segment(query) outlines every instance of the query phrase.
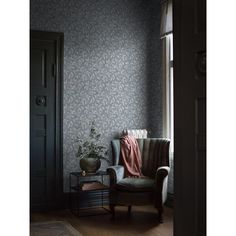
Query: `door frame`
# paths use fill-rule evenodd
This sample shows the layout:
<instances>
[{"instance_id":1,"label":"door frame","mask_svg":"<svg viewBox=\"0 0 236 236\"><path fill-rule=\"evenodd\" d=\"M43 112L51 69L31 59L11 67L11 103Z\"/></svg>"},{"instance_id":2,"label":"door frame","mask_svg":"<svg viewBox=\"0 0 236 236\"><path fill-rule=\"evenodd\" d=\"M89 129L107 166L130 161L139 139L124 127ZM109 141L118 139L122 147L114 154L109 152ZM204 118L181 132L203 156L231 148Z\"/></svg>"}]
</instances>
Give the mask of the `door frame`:
<instances>
[{"instance_id":1,"label":"door frame","mask_svg":"<svg viewBox=\"0 0 236 236\"><path fill-rule=\"evenodd\" d=\"M64 33L58 32L50 32L46 31L30 30L30 40L34 38L38 40L39 39L43 41L52 41L56 44L55 51L55 62L56 60L55 69L55 117L55 165L56 175L55 177L57 194L54 208L60 208L63 204L63 71L64 63L63 65L64 51ZM32 209L32 211L40 209ZM47 210L49 209L44 209Z\"/></svg>"}]
</instances>

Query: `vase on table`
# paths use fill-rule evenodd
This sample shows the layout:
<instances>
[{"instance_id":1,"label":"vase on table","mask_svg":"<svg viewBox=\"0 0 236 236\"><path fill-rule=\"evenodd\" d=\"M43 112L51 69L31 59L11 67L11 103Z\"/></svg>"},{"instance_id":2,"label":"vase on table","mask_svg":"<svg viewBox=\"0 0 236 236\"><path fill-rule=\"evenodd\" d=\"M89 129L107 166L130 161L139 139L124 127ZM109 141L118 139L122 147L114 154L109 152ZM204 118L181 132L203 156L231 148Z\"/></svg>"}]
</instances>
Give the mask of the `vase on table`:
<instances>
[{"instance_id":1,"label":"vase on table","mask_svg":"<svg viewBox=\"0 0 236 236\"><path fill-rule=\"evenodd\" d=\"M81 170L86 172L87 173L96 173L99 168L100 168L101 164L101 160L96 158L84 158L80 159L80 166Z\"/></svg>"}]
</instances>

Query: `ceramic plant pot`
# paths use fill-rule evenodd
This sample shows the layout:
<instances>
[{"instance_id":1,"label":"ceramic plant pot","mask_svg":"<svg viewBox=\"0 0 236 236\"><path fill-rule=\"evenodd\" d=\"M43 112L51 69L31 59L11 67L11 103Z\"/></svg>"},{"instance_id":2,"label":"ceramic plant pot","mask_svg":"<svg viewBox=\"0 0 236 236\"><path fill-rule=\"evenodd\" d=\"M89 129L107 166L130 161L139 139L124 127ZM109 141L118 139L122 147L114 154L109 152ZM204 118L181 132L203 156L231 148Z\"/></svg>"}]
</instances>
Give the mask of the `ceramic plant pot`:
<instances>
[{"instance_id":1,"label":"ceramic plant pot","mask_svg":"<svg viewBox=\"0 0 236 236\"><path fill-rule=\"evenodd\" d=\"M92 158L84 158L80 160L80 165L81 169L87 173L94 173L100 168L101 164L101 163L100 159Z\"/></svg>"}]
</instances>

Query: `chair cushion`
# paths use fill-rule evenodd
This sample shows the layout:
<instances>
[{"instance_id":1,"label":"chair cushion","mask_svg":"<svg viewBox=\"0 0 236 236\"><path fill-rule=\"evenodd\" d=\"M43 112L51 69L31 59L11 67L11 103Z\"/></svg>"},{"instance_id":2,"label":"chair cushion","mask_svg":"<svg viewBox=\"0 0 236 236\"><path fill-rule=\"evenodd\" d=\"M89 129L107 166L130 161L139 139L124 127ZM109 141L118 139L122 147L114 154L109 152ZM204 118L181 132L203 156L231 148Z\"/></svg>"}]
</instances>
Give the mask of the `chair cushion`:
<instances>
[{"instance_id":1,"label":"chair cushion","mask_svg":"<svg viewBox=\"0 0 236 236\"><path fill-rule=\"evenodd\" d=\"M137 192L140 191L153 191L154 185L154 179L146 178L124 178L118 182L115 187L120 190L127 191Z\"/></svg>"}]
</instances>

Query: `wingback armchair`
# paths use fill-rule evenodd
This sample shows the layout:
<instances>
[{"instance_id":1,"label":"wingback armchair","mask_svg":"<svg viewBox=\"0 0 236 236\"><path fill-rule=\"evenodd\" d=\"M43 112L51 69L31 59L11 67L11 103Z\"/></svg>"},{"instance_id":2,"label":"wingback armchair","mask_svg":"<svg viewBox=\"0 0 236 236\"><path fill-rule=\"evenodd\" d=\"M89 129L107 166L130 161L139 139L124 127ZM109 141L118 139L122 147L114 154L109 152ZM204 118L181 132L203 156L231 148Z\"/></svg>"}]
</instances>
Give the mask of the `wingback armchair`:
<instances>
[{"instance_id":1,"label":"wingback armchair","mask_svg":"<svg viewBox=\"0 0 236 236\"><path fill-rule=\"evenodd\" d=\"M124 168L120 156L120 139L113 139L111 143L112 148L113 166L109 166L107 170L110 177L110 207L113 217L115 216L115 205L123 205L128 206L128 213L131 213L131 205L142 205L153 204L158 211L158 218L159 222L163 223L163 205L167 197L167 188L169 168L169 146L170 142L168 139L152 138L148 138L144 139L137 139L141 154L142 160L142 173L148 178L126 178Z\"/></svg>"}]
</instances>

